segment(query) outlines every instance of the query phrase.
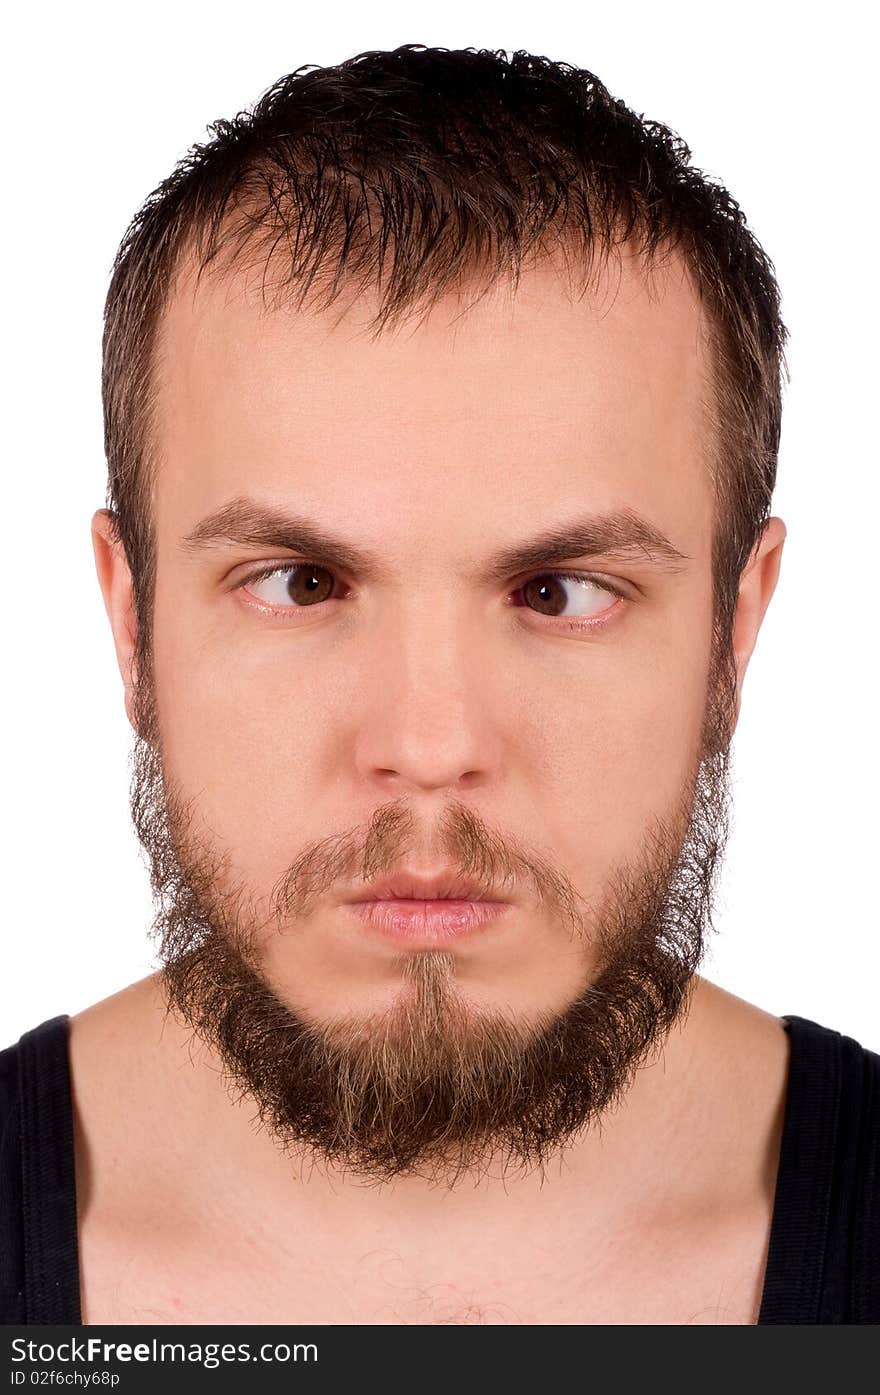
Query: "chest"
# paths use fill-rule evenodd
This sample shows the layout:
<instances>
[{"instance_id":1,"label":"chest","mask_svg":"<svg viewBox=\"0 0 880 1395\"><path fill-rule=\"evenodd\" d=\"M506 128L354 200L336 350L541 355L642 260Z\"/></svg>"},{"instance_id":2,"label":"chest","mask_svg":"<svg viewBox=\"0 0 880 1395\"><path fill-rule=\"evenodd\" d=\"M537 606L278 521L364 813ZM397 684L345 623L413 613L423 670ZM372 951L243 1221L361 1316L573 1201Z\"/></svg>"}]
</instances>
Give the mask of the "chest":
<instances>
[{"instance_id":1,"label":"chest","mask_svg":"<svg viewBox=\"0 0 880 1395\"><path fill-rule=\"evenodd\" d=\"M453 1253L405 1259L389 1247L343 1257L317 1245L303 1245L297 1254L267 1253L245 1241L231 1246L221 1234L181 1237L129 1234L96 1224L84 1227L80 1239L83 1323L399 1325L747 1325L757 1323L763 1286L770 1217L760 1212L639 1233L603 1236L577 1246L561 1241L526 1250L507 1237L487 1237L485 1246L462 1257Z\"/></svg>"}]
</instances>

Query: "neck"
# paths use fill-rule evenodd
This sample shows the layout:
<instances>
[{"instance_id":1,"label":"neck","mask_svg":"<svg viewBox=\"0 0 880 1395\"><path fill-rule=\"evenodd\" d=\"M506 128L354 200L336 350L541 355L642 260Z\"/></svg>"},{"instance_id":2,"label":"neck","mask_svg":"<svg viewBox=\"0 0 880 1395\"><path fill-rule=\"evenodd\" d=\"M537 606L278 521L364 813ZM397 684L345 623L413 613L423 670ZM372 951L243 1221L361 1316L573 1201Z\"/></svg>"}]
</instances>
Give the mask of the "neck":
<instances>
[{"instance_id":1,"label":"neck","mask_svg":"<svg viewBox=\"0 0 880 1395\"><path fill-rule=\"evenodd\" d=\"M505 1169L503 1157L497 1157L478 1175L459 1175L452 1186L417 1175L398 1176L386 1182L364 1181L307 1151L289 1155L257 1124L254 1101L229 1091L218 1055L166 1010L157 973L72 1020L71 1051L81 1057L83 1080L104 1080L90 1107L112 1111L122 1098L144 1126L136 1130L139 1152L132 1164L156 1188L168 1187L167 1215L178 1211L183 1225L199 1216L244 1234L264 1233L275 1245L288 1227L292 1236L319 1231L326 1242L355 1247L371 1235L383 1234L388 1244L442 1223L444 1240L487 1231L497 1217L498 1224L569 1224L577 1216L585 1227L606 1230L619 1208L650 1207L676 1176L692 1177L693 1161L688 1155L708 1082L702 1077L717 1070L728 1004L740 1002L696 975L686 1008L652 1058L640 1068L618 1107L588 1127L540 1170Z\"/></svg>"}]
</instances>

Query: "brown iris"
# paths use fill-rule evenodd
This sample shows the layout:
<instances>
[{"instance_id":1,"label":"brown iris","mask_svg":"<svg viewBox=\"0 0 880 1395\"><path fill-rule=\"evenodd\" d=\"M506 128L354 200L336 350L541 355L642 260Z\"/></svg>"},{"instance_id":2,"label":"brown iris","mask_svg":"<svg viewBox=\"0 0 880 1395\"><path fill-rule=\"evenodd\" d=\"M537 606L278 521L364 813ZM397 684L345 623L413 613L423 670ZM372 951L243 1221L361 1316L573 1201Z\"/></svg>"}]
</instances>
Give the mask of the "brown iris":
<instances>
[{"instance_id":1,"label":"brown iris","mask_svg":"<svg viewBox=\"0 0 880 1395\"><path fill-rule=\"evenodd\" d=\"M529 604L533 604L545 614L558 615L564 609L567 599L565 587L561 579L550 576L532 578L522 588L523 596Z\"/></svg>"},{"instance_id":2,"label":"brown iris","mask_svg":"<svg viewBox=\"0 0 880 1395\"><path fill-rule=\"evenodd\" d=\"M331 573L322 567L305 564L299 564L290 569L287 591L291 599L301 606L326 600L333 591L334 581Z\"/></svg>"}]
</instances>

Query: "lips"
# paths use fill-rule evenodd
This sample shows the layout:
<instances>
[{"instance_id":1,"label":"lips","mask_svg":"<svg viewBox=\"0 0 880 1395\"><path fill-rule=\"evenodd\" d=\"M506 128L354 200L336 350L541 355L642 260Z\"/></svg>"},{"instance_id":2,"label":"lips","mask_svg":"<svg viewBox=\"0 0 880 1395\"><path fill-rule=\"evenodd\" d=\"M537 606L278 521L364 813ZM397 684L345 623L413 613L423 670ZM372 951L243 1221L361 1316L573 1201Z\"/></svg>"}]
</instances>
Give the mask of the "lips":
<instances>
[{"instance_id":1,"label":"lips","mask_svg":"<svg viewBox=\"0 0 880 1395\"><path fill-rule=\"evenodd\" d=\"M499 902L507 900L472 879L459 876L451 871L430 875L405 872L399 873L363 888L348 899L353 902L416 900L421 901L453 900L472 902L488 901Z\"/></svg>"},{"instance_id":2,"label":"lips","mask_svg":"<svg viewBox=\"0 0 880 1395\"><path fill-rule=\"evenodd\" d=\"M351 910L362 922L384 937L413 948L434 946L454 940L461 940L489 927L490 923L508 919L513 909L510 904L498 901L448 898L427 899L416 898L363 900L352 904Z\"/></svg>"},{"instance_id":3,"label":"lips","mask_svg":"<svg viewBox=\"0 0 880 1395\"><path fill-rule=\"evenodd\" d=\"M436 947L448 942L462 940L490 927L490 923L508 920L513 908L511 902L471 878L460 876L449 868L430 875L404 870L364 887L350 898L351 909L363 923L385 938L412 949Z\"/></svg>"}]
</instances>

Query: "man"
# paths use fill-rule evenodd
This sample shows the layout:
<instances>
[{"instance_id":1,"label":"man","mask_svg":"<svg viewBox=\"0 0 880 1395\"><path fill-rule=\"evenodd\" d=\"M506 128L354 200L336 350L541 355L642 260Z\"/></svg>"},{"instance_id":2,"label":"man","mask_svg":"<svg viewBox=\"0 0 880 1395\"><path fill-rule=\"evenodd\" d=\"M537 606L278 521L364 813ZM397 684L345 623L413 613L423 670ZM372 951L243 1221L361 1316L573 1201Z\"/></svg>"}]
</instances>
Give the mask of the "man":
<instances>
[{"instance_id":1,"label":"man","mask_svg":"<svg viewBox=\"0 0 880 1395\"><path fill-rule=\"evenodd\" d=\"M772 268L727 192L702 177L673 133L637 119L590 74L532 56L406 47L283 78L248 115L219 124L145 204L122 243L107 301L104 383L111 505L93 517L96 564L136 737L131 808L156 895L159 972L71 1018L52 1019L5 1053L8 1110L22 1118L22 1157L7 1164L8 1228L7 1320L187 1323L737 1323L877 1320L867 1180L876 1175L878 1057L805 1018L777 1019L699 977L728 815L730 749L748 663L778 576L786 528L772 515L785 335ZM51 1116L62 1144L53 1224L34 1227L28 1151Z\"/></svg>"}]
</instances>

